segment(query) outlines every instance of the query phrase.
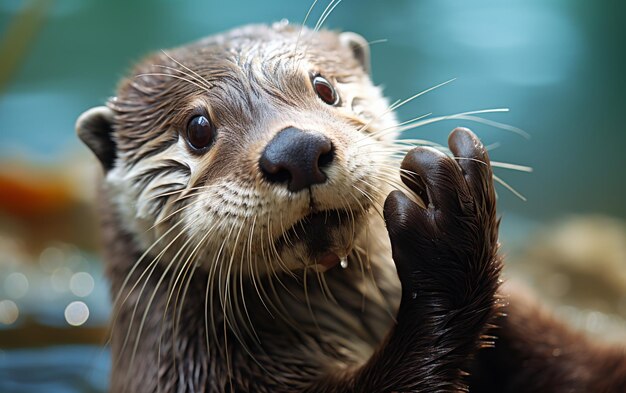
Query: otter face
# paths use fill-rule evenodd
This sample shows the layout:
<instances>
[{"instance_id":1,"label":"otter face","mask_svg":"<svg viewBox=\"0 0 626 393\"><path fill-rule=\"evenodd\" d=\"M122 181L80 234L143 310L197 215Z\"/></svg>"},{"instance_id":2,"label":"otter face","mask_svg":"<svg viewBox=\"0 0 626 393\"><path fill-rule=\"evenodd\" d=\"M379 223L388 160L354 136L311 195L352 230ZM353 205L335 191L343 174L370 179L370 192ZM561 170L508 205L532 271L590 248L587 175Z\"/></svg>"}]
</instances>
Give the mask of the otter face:
<instances>
[{"instance_id":1,"label":"otter face","mask_svg":"<svg viewBox=\"0 0 626 393\"><path fill-rule=\"evenodd\" d=\"M397 123L379 89L369 81L367 43L354 33L317 32L279 23L271 27L249 26L150 57L136 67L132 76L121 83L116 96L106 106L88 111L76 122L79 135L102 162L106 172L105 187L126 230L134 236L142 249L173 263L189 263L221 273L242 270L263 273L282 269L295 270L313 266L323 271L350 254L367 221L375 216L390 188L389 178L397 176L391 167L388 148L394 138L393 129Z\"/></svg>"}]
</instances>

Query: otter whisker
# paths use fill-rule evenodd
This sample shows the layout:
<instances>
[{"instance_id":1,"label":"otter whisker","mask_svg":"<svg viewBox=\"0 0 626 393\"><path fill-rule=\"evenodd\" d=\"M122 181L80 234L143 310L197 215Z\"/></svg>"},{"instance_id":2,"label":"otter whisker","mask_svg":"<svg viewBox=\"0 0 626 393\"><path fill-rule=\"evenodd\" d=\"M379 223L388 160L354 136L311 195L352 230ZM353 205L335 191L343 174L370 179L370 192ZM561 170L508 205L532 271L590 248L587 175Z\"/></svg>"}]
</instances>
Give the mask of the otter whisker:
<instances>
[{"instance_id":1,"label":"otter whisker","mask_svg":"<svg viewBox=\"0 0 626 393\"><path fill-rule=\"evenodd\" d=\"M203 195L208 198L212 196L217 195L217 191L214 190L214 186L208 185L210 186L204 186L192 187L181 191L187 193L179 197L172 201L172 205L178 203L186 199L200 195ZM152 229L162 224L177 214L189 209L194 204L188 204L172 212L166 216L161 218L154 223L149 229ZM202 191L208 189L212 191L211 193L206 193Z\"/></svg>"},{"instance_id":2,"label":"otter whisker","mask_svg":"<svg viewBox=\"0 0 626 393\"><path fill-rule=\"evenodd\" d=\"M135 78L138 78L152 76L159 76L168 77L181 80L189 83L197 87L203 91L208 91L205 87L192 80L177 75L165 73L143 73L135 76Z\"/></svg>"},{"instance_id":3,"label":"otter whisker","mask_svg":"<svg viewBox=\"0 0 626 393\"><path fill-rule=\"evenodd\" d=\"M125 278L112 303L115 307L115 311L112 318L111 323L112 326L115 325L121 307L126 301L132 292L132 288L129 292L123 301L120 303L121 296L122 296L130 279L143 260L152 250L157 244L167 236L183 222L178 222L151 244L146 250L138 259L130 269Z\"/></svg>"},{"instance_id":4,"label":"otter whisker","mask_svg":"<svg viewBox=\"0 0 626 393\"><path fill-rule=\"evenodd\" d=\"M500 178L494 174L493 177L494 180L503 186L508 190L511 192L520 199L525 202L527 201L527 198L510 185Z\"/></svg>"},{"instance_id":5,"label":"otter whisker","mask_svg":"<svg viewBox=\"0 0 626 393\"><path fill-rule=\"evenodd\" d=\"M227 241L223 242L218 255L214 263L219 266L216 277L217 277L217 293L220 304L222 311L226 311L225 295L226 291L222 291L222 286L227 283L222 284L222 278L226 277L222 273L224 267L224 263L220 258L222 253L225 249L225 246L231 242L230 238L234 231L236 226L232 225L226 236Z\"/></svg>"},{"instance_id":6,"label":"otter whisker","mask_svg":"<svg viewBox=\"0 0 626 393\"><path fill-rule=\"evenodd\" d=\"M381 298L385 299L385 295L380 288L374 274L371 262L369 258L369 250L362 247L356 246L355 250L362 254L364 254L367 256L366 261L367 262L366 267L367 265L366 271L367 271L371 281L376 289L378 294ZM397 322L394 312L389 303L386 304L389 306L384 309L392 321Z\"/></svg>"},{"instance_id":7,"label":"otter whisker","mask_svg":"<svg viewBox=\"0 0 626 393\"><path fill-rule=\"evenodd\" d=\"M273 276L276 276L276 271L271 261L270 257L271 245L274 241L272 238L270 231L270 226L269 215L265 226L267 230L265 231L260 231L259 235L261 236L261 244L267 244L267 247L261 247L261 255L265 264L265 268L270 271ZM282 316L282 311L285 309L280 299L276 294L271 276L269 280L270 287L272 291L275 296L268 296L267 298L268 302L277 313ZM276 299L279 303L282 310L279 310L274 304L273 299ZM265 289L263 286L263 282L261 279L260 284L260 288L266 295ZM265 235L267 235L267 242L265 242Z\"/></svg>"},{"instance_id":8,"label":"otter whisker","mask_svg":"<svg viewBox=\"0 0 626 393\"><path fill-rule=\"evenodd\" d=\"M309 8L305 16L299 31L298 34L294 47L293 56L295 56L297 52L298 46L302 33L310 15L318 1L319 0L314 0L310 7Z\"/></svg>"},{"instance_id":9,"label":"otter whisker","mask_svg":"<svg viewBox=\"0 0 626 393\"><path fill-rule=\"evenodd\" d=\"M155 64L151 67L159 68L170 71L174 72L176 74L171 74L163 71L164 74L173 76L184 77L191 81L197 82L197 87L202 87L202 90L207 92L213 87L206 84L206 80L200 79L200 80L195 76L177 68L165 65Z\"/></svg>"},{"instance_id":10,"label":"otter whisker","mask_svg":"<svg viewBox=\"0 0 626 393\"><path fill-rule=\"evenodd\" d=\"M246 246L244 246L244 252L241 253L242 256L240 264L241 265L239 278L240 284L240 288L244 311L252 329L253 334L256 340L259 345L261 341L251 320L247 305L246 305L243 280L244 264L244 257L246 254L249 267L249 273L252 272L252 245L253 237L257 215L255 214L252 221L252 225L250 225L249 232L246 241ZM261 302L268 312L271 315L258 290L255 277L251 274L250 281L252 281Z\"/></svg>"},{"instance_id":11,"label":"otter whisker","mask_svg":"<svg viewBox=\"0 0 626 393\"><path fill-rule=\"evenodd\" d=\"M316 271L317 278L318 280L318 284L320 285L320 289L326 302L331 302L336 305L339 306L339 304L337 300L332 293L329 286L328 285L325 278L325 274L319 271Z\"/></svg>"},{"instance_id":12,"label":"otter whisker","mask_svg":"<svg viewBox=\"0 0 626 393\"><path fill-rule=\"evenodd\" d=\"M175 369L179 349L176 345L176 339L179 333L179 326L182 310L182 303L178 313L176 311L181 291L183 289L183 300L196 268L196 264L187 264L187 261L191 258L192 254L190 252L186 262L176 264L174 271L178 270L179 274L176 277L176 281L173 280L174 276L171 277L168 291L168 296L163 314L162 325L158 340L157 361L157 369L160 369L162 342L165 329L170 326L166 325L167 317L167 313L170 302L174 292L177 286L176 282L182 274L184 280L184 277L190 269L191 272L185 286L180 285L178 288L172 314L174 315L174 324L170 336L172 347L172 360ZM185 246L185 253L191 245L191 243ZM181 253L181 261L185 257L184 253ZM158 381L159 386L160 388L160 381Z\"/></svg>"},{"instance_id":13,"label":"otter whisker","mask_svg":"<svg viewBox=\"0 0 626 393\"><path fill-rule=\"evenodd\" d=\"M208 80L207 80L200 75L195 71L185 65L174 58L165 51L162 51L162 53L177 64L193 74L194 75L208 87L207 91L213 87Z\"/></svg>"},{"instance_id":14,"label":"otter whisker","mask_svg":"<svg viewBox=\"0 0 626 393\"><path fill-rule=\"evenodd\" d=\"M276 248L276 244L268 238L269 244L275 255L284 272L293 278L296 278L296 275L288 267L281 257L280 254ZM284 212L280 211L279 218L279 222L281 230L281 234L287 234L286 230L284 226L284 222L282 214ZM293 242L291 240L290 236L285 236L285 241L288 245L293 246ZM270 224L269 217L268 218L268 228Z\"/></svg>"},{"instance_id":15,"label":"otter whisker","mask_svg":"<svg viewBox=\"0 0 626 393\"><path fill-rule=\"evenodd\" d=\"M506 169L523 172L529 173L533 172L533 168L528 166L510 163L508 163L497 161L491 161L491 166L494 167Z\"/></svg>"},{"instance_id":16,"label":"otter whisker","mask_svg":"<svg viewBox=\"0 0 626 393\"><path fill-rule=\"evenodd\" d=\"M252 251L250 248L250 259L249 263L250 267L250 276L256 292L259 297L259 299L269 314L271 318L275 318L265 301L266 298L272 307L276 312L276 307L272 304L263 285L263 280L259 279L257 283L257 277L260 277L258 270L259 267L256 258L253 266L252 261ZM259 234L261 238L259 243L261 247L261 256L265 261L265 249L263 239L263 234L262 230ZM254 227L256 223L257 216L255 214L252 226ZM250 231L250 242L252 242L253 233Z\"/></svg>"},{"instance_id":17,"label":"otter whisker","mask_svg":"<svg viewBox=\"0 0 626 393\"><path fill-rule=\"evenodd\" d=\"M494 161L490 161L490 166L495 167L512 170L516 171L529 173L533 171L533 168L531 167L516 164ZM470 161L477 162L484 165L488 165L486 162L478 159L467 157L463 157L451 156L457 160L465 160Z\"/></svg>"},{"instance_id":18,"label":"otter whisker","mask_svg":"<svg viewBox=\"0 0 626 393\"><path fill-rule=\"evenodd\" d=\"M283 213L284 212L280 211L279 220L280 225L282 234L286 234L287 232L286 228L284 226ZM294 243L292 241L290 236L285 236L285 240L288 245L292 247L294 246Z\"/></svg>"},{"instance_id":19,"label":"otter whisker","mask_svg":"<svg viewBox=\"0 0 626 393\"><path fill-rule=\"evenodd\" d=\"M223 296L223 299L222 303L224 308L229 304L232 306L237 307L236 302L230 301L230 287L232 274L232 269L236 253L233 251L238 248L240 236L244 228L245 220L239 226L231 252L225 276L224 290L222 295L221 288L219 292L220 296ZM230 326L233 331L234 331L236 338L240 339L238 335L238 326L232 324L232 322L227 318L225 320ZM220 274L221 272L221 266L220 268Z\"/></svg>"},{"instance_id":20,"label":"otter whisker","mask_svg":"<svg viewBox=\"0 0 626 393\"><path fill-rule=\"evenodd\" d=\"M147 229L152 230L164 224L169 220L175 217L178 217L179 213L181 213L194 207L193 204L189 204L181 207L173 211L165 216L166 217L159 218ZM162 213L166 211L164 209L164 211Z\"/></svg>"},{"instance_id":21,"label":"otter whisker","mask_svg":"<svg viewBox=\"0 0 626 393\"><path fill-rule=\"evenodd\" d=\"M190 261L192 257L215 227L220 223L213 225L207 232L203 238L199 241L194 250L190 253L188 258L183 264L178 275L176 276L176 280L172 283L174 288L183 273L185 275L191 265ZM195 264L193 264L193 269L187 281L183 295L183 301L184 299L184 295L187 291L192 277L195 270ZM171 298L173 294L173 287L168 296L166 303L164 314L164 322ZM180 320L180 312L175 321L172 339L176 336L177 332L178 321ZM158 359L161 359L160 355L162 338L163 331L162 330L159 340ZM180 295L180 288L179 288L175 303L175 306L178 302L178 299ZM183 245L181 249L186 248L191 238ZM176 315L176 311L174 308L174 315ZM194 206L192 204L188 206ZM187 266L185 269L185 264Z\"/></svg>"},{"instance_id":22,"label":"otter whisker","mask_svg":"<svg viewBox=\"0 0 626 393\"><path fill-rule=\"evenodd\" d=\"M380 39L369 41L368 40L368 45L374 45L382 43L387 43L389 40L386 38L382 38L384 39Z\"/></svg>"},{"instance_id":23,"label":"otter whisker","mask_svg":"<svg viewBox=\"0 0 626 393\"><path fill-rule=\"evenodd\" d=\"M373 139L370 143L360 145L363 147L368 146L369 151L373 153L380 153L386 156L391 161L398 159L397 154L405 154L412 149L416 147L426 146L427 147L433 147L439 149L444 148L444 146L436 142L422 139L400 139L381 147L376 145L376 143ZM369 147L373 145L375 148ZM405 157L403 155L400 160Z\"/></svg>"},{"instance_id":24,"label":"otter whisker","mask_svg":"<svg viewBox=\"0 0 626 393\"><path fill-rule=\"evenodd\" d=\"M369 200L373 207L374 207L378 204L375 200L376 198L374 197L368 192L364 190L353 184L351 186L365 197L365 198ZM357 202L364 213L365 213L365 210L358 200L358 198L354 197L355 201Z\"/></svg>"},{"instance_id":25,"label":"otter whisker","mask_svg":"<svg viewBox=\"0 0 626 393\"><path fill-rule=\"evenodd\" d=\"M381 194L375 196L368 192L360 188L353 184L352 187L362 194L365 198L369 200L371 204L374 209L376 215L383 218L383 203L379 200L386 195Z\"/></svg>"},{"instance_id":26,"label":"otter whisker","mask_svg":"<svg viewBox=\"0 0 626 393\"><path fill-rule=\"evenodd\" d=\"M179 189L165 192L146 197L146 200L149 201L153 201L153 200L181 193L185 191L184 187L183 189Z\"/></svg>"},{"instance_id":27,"label":"otter whisker","mask_svg":"<svg viewBox=\"0 0 626 393\"><path fill-rule=\"evenodd\" d=\"M183 287L178 289L176 297L174 300L174 306L172 314L176 315L175 316L175 320L173 332L172 337L173 345L175 344L173 340L178 337L180 329L180 323L184 309L184 305L188 291L193 279L194 275L198 268L198 263L194 262L189 263L187 267L182 266L188 271L186 282ZM183 280L185 279L183 276ZM174 352L177 353L178 351Z\"/></svg>"},{"instance_id":28,"label":"otter whisker","mask_svg":"<svg viewBox=\"0 0 626 393\"><path fill-rule=\"evenodd\" d=\"M178 331L178 326L180 326L180 321L186 296L192 281L194 274L198 268L198 263L195 261L190 261L187 265L186 271L192 270L186 275L188 276L184 285L184 288L178 290L176 294L176 299L174 299L174 313L176 313L176 309L178 309L178 313L176 317L176 321L174 331ZM185 278L183 275L183 281ZM182 291L182 296L180 295Z\"/></svg>"},{"instance_id":29,"label":"otter whisker","mask_svg":"<svg viewBox=\"0 0 626 393\"><path fill-rule=\"evenodd\" d=\"M444 146L436 142L422 139L407 138L403 138L394 141L390 146L408 147L410 148L418 146Z\"/></svg>"},{"instance_id":30,"label":"otter whisker","mask_svg":"<svg viewBox=\"0 0 626 393\"><path fill-rule=\"evenodd\" d=\"M508 112L509 108L495 108L491 109L475 110L431 118L415 121L404 122L404 125L393 126L378 130L366 135L368 138L380 137L392 133L400 133L426 125L446 120L466 120L483 124L515 133L527 139L530 138L529 134L519 128L473 115L479 114L496 113ZM418 144L430 145L432 142L418 140ZM394 141L394 144L402 143L402 139Z\"/></svg>"},{"instance_id":31,"label":"otter whisker","mask_svg":"<svg viewBox=\"0 0 626 393\"><path fill-rule=\"evenodd\" d=\"M373 179L389 186L394 190L399 190L405 192L411 192L404 183L400 179L396 180L394 178L399 175L402 176L398 168L396 168L397 173L391 173L394 177L393 180L376 174L370 175ZM364 179L363 182L367 182Z\"/></svg>"},{"instance_id":32,"label":"otter whisker","mask_svg":"<svg viewBox=\"0 0 626 393\"><path fill-rule=\"evenodd\" d=\"M180 189L181 190L170 191L147 197L148 198L145 199L149 201L160 197L169 196L181 193L211 188L213 186L207 185L203 185L205 186L198 186ZM185 196L181 196L181 199L177 199L173 201L175 202L184 199L186 195ZM187 195L189 195L194 196L192 195L197 195L197 193L191 193Z\"/></svg>"},{"instance_id":33,"label":"otter whisker","mask_svg":"<svg viewBox=\"0 0 626 393\"><path fill-rule=\"evenodd\" d=\"M343 194L339 194L342 204L341 203L341 208L346 211L347 211L350 217L349 223L351 228L350 229L350 234L351 238L347 246L348 249L352 249L356 235L356 218L353 209L350 204L348 199ZM348 194L349 196L356 200L357 204L361 209L364 215L366 212L363 207L355 196L349 193ZM341 227L341 214L339 217L340 225Z\"/></svg>"},{"instance_id":34,"label":"otter whisker","mask_svg":"<svg viewBox=\"0 0 626 393\"><path fill-rule=\"evenodd\" d=\"M507 163L496 161L491 161L490 163L492 167L496 167L528 173L533 171L532 167L516 164ZM494 180L502 185L519 198L524 201L528 200L524 196L507 183L500 178L494 175ZM412 192L403 184L394 182L395 184L395 188L405 191L405 195L412 196ZM384 164L380 164L381 167L389 168L393 170L397 170L404 174L415 175L415 173ZM482 164L486 164L485 162L475 159L467 157L454 157L452 158L458 159L469 160L478 162ZM391 185L388 178L381 178L377 180L384 181ZM449 152L449 149L440 148L443 152Z\"/></svg>"},{"instance_id":35,"label":"otter whisker","mask_svg":"<svg viewBox=\"0 0 626 393\"><path fill-rule=\"evenodd\" d=\"M528 134L521 130L514 127L499 123L490 121L473 115L478 114L497 113L508 112L509 108L496 108L494 109L488 109L465 112L450 115L440 116L419 121L409 125L400 127L394 131L399 132L403 132L430 124L446 120L459 120L457 119L472 121L480 123L485 123L501 129L507 130L528 138Z\"/></svg>"},{"instance_id":36,"label":"otter whisker","mask_svg":"<svg viewBox=\"0 0 626 393\"><path fill-rule=\"evenodd\" d=\"M456 77L447 81L441 83L419 92L408 98L401 101L397 101L391 105L383 112L372 119L358 130L358 132L362 132L368 128L372 123L378 120L388 114L405 105L419 97L425 94L437 89L450 83L456 80Z\"/></svg>"},{"instance_id":37,"label":"otter whisker","mask_svg":"<svg viewBox=\"0 0 626 393\"><path fill-rule=\"evenodd\" d=\"M127 295L123 301L122 300L122 304L126 302L141 280L142 280L148 269L152 268L152 272L158 261L167 251L172 244L177 241L179 237L183 235L185 231L189 229L193 224L193 222L187 224L187 226L182 229L157 255L149 264L144 270L139 277L133 286L129 290ZM179 222L164 234L160 239L166 235L178 225L183 222ZM141 257L137 264L143 259ZM145 256L149 253L146 251ZM156 245L157 241L153 244ZM148 279L150 276L148 274Z\"/></svg>"},{"instance_id":38,"label":"otter whisker","mask_svg":"<svg viewBox=\"0 0 626 393\"><path fill-rule=\"evenodd\" d=\"M424 114L400 123L374 131L368 134L364 134L362 138L359 139L354 143L359 144L363 140L373 140L377 136L389 130L395 130L399 127L414 123L427 117L432 115L432 112ZM381 142L375 141L377 144Z\"/></svg>"},{"instance_id":39,"label":"otter whisker","mask_svg":"<svg viewBox=\"0 0 626 393\"><path fill-rule=\"evenodd\" d=\"M229 378L233 375L228 351L227 338L227 332L224 328L223 336L224 342L224 347L221 346L215 319L214 300L214 294L216 291L215 284L215 280L217 280L218 293L221 281L221 274L216 274L218 270L218 264L220 268L220 273L222 268L221 257L222 253L226 244L230 239L234 227L232 226L227 236L225 236L211 265L207 279L205 295L205 327L207 351L210 351L210 345L209 334L211 332L218 350L222 352L226 359L226 365ZM211 316L211 325L209 329L209 313ZM226 317L222 315L223 320ZM222 310L224 309L222 304Z\"/></svg>"},{"instance_id":40,"label":"otter whisker","mask_svg":"<svg viewBox=\"0 0 626 393\"><path fill-rule=\"evenodd\" d=\"M471 116L467 116L459 117L459 119L462 119L475 122L475 123L484 124L495 128L500 129L514 133L519 135L526 139L530 139L531 135L523 130L517 127L504 123L498 122L480 117L469 115Z\"/></svg>"},{"instance_id":41,"label":"otter whisker","mask_svg":"<svg viewBox=\"0 0 626 393\"><path fill-rule=\"evenodd\" d=\"M239 308L239 303L237 299L237 292L236 288L237 280L231 282L233 262L234 262L235 252L232 251L225 277L224 292L224 303L227 307L224 311L225 331L227 325L244 350L253 361L258 364L261 369L267 372L263 366L252 353L244 339L237 322L242 322L247 333L252 333L257 340L257 343L260 343L260 339L256 335L249 314L247 314L249 325L245 323ZM239 243L239 239L246 222L244 220L240 226L235 241L235 248L237 248ZM234 288L232 293L234 300L231 300L231 283ZM245 308L245 296L242 299Z\"/></svg>"},{"instance_id":42,"label":"otter whisker","mask_svg":"<svg viewBox=\"0 0 626 393\"><path fill-rule=\"evenodd\" d=\"M252 247L252 243L257 217L257 213L253 217L252 224L250 228L248 240L248 251L247 249L248 257L248 262L249 278L253 285L260 301L270 316L274 319L273 315L266 304L262 295L259 289L259 285L257 282L257 275L254 270L253 262Z\"/></svg>"},{"instance_id":43,"label":"otter whisker","mask_svg":"<svg viewBox=\"0 0 626 393\"><path fill-rule=\"evenodd\" d=\"M326 8L318 20L313 30L315 32L319 31L319 30L322 26L328 17L334 10L342 1L343 0L332 0L327 6Z\"/></svg>"},{"instance_id":44,"label":"otter whisker","mask_svg":"<svg viewBox=\"0 0 626 393\"><path fill-rule=\"evenodd\" d=\"M311 301L309 295L309 280L307 279L307 275L310 268L306 266L303 271L303 286L305 301L308 312L315 327L317 331L321 333L321 329L318 322L313 310Z\"/></svg>"},{"instance_id":45,"label":"otter whisker","mask_svg":"<svg viewBox=\"0 0 626 393\"><path fill-rule=\"evenodd\" d=\"M200 239L181 266L179 273L175 277L172 287L167 299L164 314L164 323L165 321L165 315L173 295L173 291L180 279L184 280L190 269L192 270L186 283L184 286L183 299L181 302L179 309L181 310L178 314L175 322L173 336L177 336L178 327L180 319L180 314L182 311L182 307L184 300L184 296L190 284L197 265L191 258L196 258L198 250L203 246L213 232L213 230L219 226L218 224L213 224ZM182 284L178 289L174 304L174 310L173 312L176 316L176 311L182 287Z\"/></svg>"},{"instance_id":46,"label":"otter whisker","mask_svg":"<svg viewBox=\"0 0 626 393\"><path fill-rule=\"evenodd\" d=\"M271 275L268 280L271 289L273 294L273 298L277 299L279 305L280 305L282 313L278 314L285 320L292 320L288 312L281 300L277 290L274 284L276 281L281 286L283 290L293 298L297 298L284 282L282 281L274 263L271 263L272 259L270 258L275 258L279 261L283 261L282 260L277 249L275 248L275 244L271 241L269 241L269 249L272 253L267 260L270 261L269 267ZM283 271L280 273L284 274L287 266L282 267L282 262L279 265ZM292 279L296 278L295 273L291 272ZM272 239L271 238L268 231L268 239ZM268 229L270 222L268 216Z\"/></svg>"},{"instance_id":47,"label":"otter whisker","mask_svg":"<svg viewBox=\"0 0 626 393\"><path fill-rule=\"evenodd\" d=\"M156 64L152 67L160 68L174 72L180 73L184 76L189 78L192 80L196 81L205 88L206 92L207 91L214 87L209 84L207 80L196 74L191 74L184 71L178 68L160 64Z\"/></svg>"},{"instance_id":48,"label":"otter whisker","mask_svg":"<svg viewBox=\"0 0 626 393\"><path fill-rule=\"evenodd\" d=\"M167 276L167 274L172 267L176 262L179 255L186 250L187 246L192 240L190 236L176 253L170 262L165 268L154 289L150 296L141 320L134 344L130 362L130 368L132 369L137 349L140 341L140 337L147 317L152 304L158 292L159 287ZM154 270L153 270L147 278L141 291L142 293L151 275ZM136 306L130 321L134 320L134 315L136 310ZM139 296L141 296L141 292Z\"/></svg>"},{"instance_id":49,"label":"otter whisker","mask_svg":"<svg viewBox=\"0 0 626 393\"><path fill-rule=\"evenodd\" d=\"M359 269L361 274L361 278L364 282L369 278L365 272L365 266L361 254L361 253L355 251L353 254L355 258L359 265ZM364 312L366 300L368 296L368 285L363 286L364 289L361 296L361 312ZM366 228L366 233L365 237L366 241L368 239L367 234L369 232ZM369 253L369 247L366 252Z\"/></svg>"},{"instance_id":50,"label":"otter whisker","mask_svg":"<svg viewBox=\"0 0 626 393\"><path fill-rule=\"evenodd\" d=\"M156 269L160 260L174 242L187 230L195 223L192 222L177 235L165 247L148 265L141 274L129 291L122 304L115 306L121 308L122 306L128 299L132 293L143 279L143 284L141 287L133 308L130 319L128 330L123 341L122 348L125 348L130 338L130 334L134 323L136 313L140 303L139 301L152 275ZM136 338L136 346L139 340L139 336L141 332L141 328ZM117 362L123 353L123 350L114 361ZM148 274L145 278L143 278L146 273ZM163 279L165 272L162 277Z\"/></svg>"},{"instance_id":51,"label":"otter whisker","mask_svg":"<svg viewBox=\"0 0 626 393\"><path fill-rule=\"evenodd\" d=\"M352 240L351 249L352 250L351 254L355 255L358 262L363 281L365 281L366 277L365 272L365 268L363 264L362 259L359 253L354 252L354 248L356 232L355 234L354 232ZM353 184L352 187L362 194L369 200L376 211L378 211L376 205L370 197L369 193ZM357 196L350 194L359 207L361 214L366 217L368 209L364 207ZM367 296L367 286L365 286L361 297L361 311L363 311L365 306L365 300ZM369 225L365 225L366 233L365 244L368 244L367 236L368 230ZM355 233L354 223L353 225L353 230ZM353 218L353 223L355 221Z\"/></svg>"},{"instance_id":52,"label":"otter whisker","mask_svg":"<svg viewBox=\"0 0 626 393\"><path fill-rule=\"evenodd\" d=\"M491 151L496 149L502 146L500 142L495 142L485 146L485 150L487 151Z\"/></svg>"},{"instance_id":53,"label":"otter whisker","mask_svg":"<svg viewBox=\"0 0 626 393\"><path fill-rule=\"evenodd\" d=\"M293 276L293 274L287 265L280 256L280 254L276 248L276 244L270 240L269 242L270 248L278 262L279 267L285 272ZM268 215L267 227L268 225L268 239L271 239L272 225L271 217ZM286 289L287 288L277 276L276 277L279 283ZM282 228L282 221L281 226Z\"/></svg>"},{"instance_id":54,"label":"otter whisker","mask_svg":"<svg viewBox=\"0 0 626 393\"><path fill-rule=\"evenodd\" d=\"M267 243L268 247L262 247L261 250L263 261L269 261L269 273L266 278L266 280L270 287L273 296L268 296L262 281L261 279L259 288L265 295L269 305L274 309L278 317L290 325L294 329L298 328L297 322L290 315L282 301L274 284L274 280L277 280L286 290L290 296L295 297L293 293L281 282L275 267L273 263L271 263L273 257L279 257L278 252L274 246L271 234L270 223L270 217L268 217L267 226L267 231L261 231L260 234L261 238L260 242L264 245L264 235L267 235ZM295 274L292 273L293 279L295 279ZM275 301L278 305L278 306L273 302Z\"/></svg>"},{"instance_id":55,"label":"otter whisker","mask_svg":"<svg viewBox=\"0 0 626 393\"><path fill-rule=\"evenodd\" d=\"M533 171L532 167L516 164L495 161L491 161L491 166L493 167L506 169L529 173ZM520 193L500 178L494 175L494 180L502 185L519 198L524 201L527 199ZM381 167L389 168L393 170L398 170L403 173L415 175L414 173L408 172L400 168L398 168L385 164L380 164ZM470 160L485 164L483 161L467 157L458 157L452 156L456 159ZM449 149L442 146L432 146L446 153L450 153ZM410 192L406 195L411 195L411 192L404 185L404 187L399 188ZM413 147L407 146L409 151ZM387 178L383 179L388 182Z\"/></svg>"}]
</instances>

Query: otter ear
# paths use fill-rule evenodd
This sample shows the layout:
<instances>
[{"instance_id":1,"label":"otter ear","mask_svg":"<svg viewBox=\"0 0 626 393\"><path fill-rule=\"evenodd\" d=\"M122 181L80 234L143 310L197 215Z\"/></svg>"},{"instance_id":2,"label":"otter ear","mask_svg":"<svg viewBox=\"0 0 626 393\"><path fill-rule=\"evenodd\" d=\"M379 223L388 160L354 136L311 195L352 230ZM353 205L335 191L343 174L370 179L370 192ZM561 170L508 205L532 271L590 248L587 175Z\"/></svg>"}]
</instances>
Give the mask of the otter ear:
<instances>
[{"instance_id":1,"label":"otter ear","mask_svg":"<svg viewBox=\"0 0 626 393\"><path fill-rule=\"evenodd\" d=\"M367 40L360 35L353 32L345 32L340 34L339 38L341 43L349 48L352 52L354 56L359 62L368 75L371 71L370 62L370 53L369 44Z\"/></svg>"},{"instance_id":2,"label":"otter ear","mask_svg":"<svg viewBox=\"0 0 626 393\"><path fill-rule=\"evenodd\" d=\"M100 161L106 172L113 167L116 156L116 147L112 137L113 111L109 108L105 106L98 106L90 109L81 114L77 120L75 128L78 136L92 151Z\"/></svg>"}]
</instances>

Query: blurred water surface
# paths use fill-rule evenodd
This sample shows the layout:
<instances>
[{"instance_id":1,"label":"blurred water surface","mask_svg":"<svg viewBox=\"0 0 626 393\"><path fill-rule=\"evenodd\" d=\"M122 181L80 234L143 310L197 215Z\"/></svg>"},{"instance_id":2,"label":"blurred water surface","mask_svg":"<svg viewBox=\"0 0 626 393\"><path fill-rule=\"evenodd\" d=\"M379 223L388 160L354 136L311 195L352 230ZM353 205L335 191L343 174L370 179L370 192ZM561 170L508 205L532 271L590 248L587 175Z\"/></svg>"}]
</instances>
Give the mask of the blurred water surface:
<instances>
[{"instance_id":1,"label":"blurred water surface","mask_svg":"<svg viewBox=\"0 0 626 393\"><path fill-rule=\"evenodd\" d=\"M3 58L6 83L0 89L0 180L33 199L1 199L0 210L0 376L0 392L81 392L106 390L107 353L100 350L109 309L107 289L97 257L98 250L91 203L93 176L97 168L74 134L73 123L83 110L104 103L114 92L115 85L135 61L151 51L178 45L247 23L270 23L284 18L300 24L311 2L280 0L187 1L183 3L163 0L135 1L58 0L54 1L0 1L0 35L6 55L10 54L17 18L31 7L42 7L42 18L32 18L32 40L26 42L14 68L9 67L9 57ZM623 23L626 3L617 1L551 0L469 0L343 0L326 22L326 28L356 31L372 43L373 77L393 102L452 78L457 80L399 109L401 121L429 112L436 116L490 108L510 108L511 112L485 116L491 120L510 124L530 134L530 139L486 125L457 121L440 122L406 133L408 138L430 139L444 144L450 129L460 125L471 126L488 145L494 145L492 159L534 167L532 175L500 169L496 173L528 198L525 203L503 187L498 187L500 210L504 215L503 239L508 251L526 242L538 226L570 214L600 214L620 220L626 219L625 132L621 117L626 107L626 28ZM77 327L70 327L66 307L79 300L90 310L86 320ZM93 358L94 375L73 371ZM51 248L65 254L53 267L49 263ZM312 26L328 2L319 2L308 25ZM41 205L41 196L55 195L54 204ZM92 279L94 288L82 297L89 285ZM31 182L14 182L16 175ZM37 332L37 340L23 332Z\"/></svg>"}]
</instances>

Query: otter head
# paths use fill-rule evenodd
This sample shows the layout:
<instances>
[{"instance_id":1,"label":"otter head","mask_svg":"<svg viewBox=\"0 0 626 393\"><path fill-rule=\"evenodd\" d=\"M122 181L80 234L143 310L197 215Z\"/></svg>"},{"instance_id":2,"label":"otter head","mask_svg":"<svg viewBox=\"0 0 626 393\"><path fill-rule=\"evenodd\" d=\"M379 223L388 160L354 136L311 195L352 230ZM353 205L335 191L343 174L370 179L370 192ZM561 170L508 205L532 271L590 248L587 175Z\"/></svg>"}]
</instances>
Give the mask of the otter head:
<instances>
[{"instance_id":1,"label":"otter head","mask_svg":"<svg viewBox=\"0 0 626 393\"><path fill-rule=\"evenodd\" d=\"M284 24L270 26L249 26L148 57L120 85L116 96L105 106L86 111L76 123L79 136L100 160L106 173L105 187L125 230L134 236L140 248L179 264L192 262L211 271L228 272L245 269L260 273L283 269L294 270L308 267L329 268L351 252L355 242L389 190L389 149L396 121L380 91L369 79L369 52L366 40L353 33L320 32Z\"/></svg>"}]
</instances>

